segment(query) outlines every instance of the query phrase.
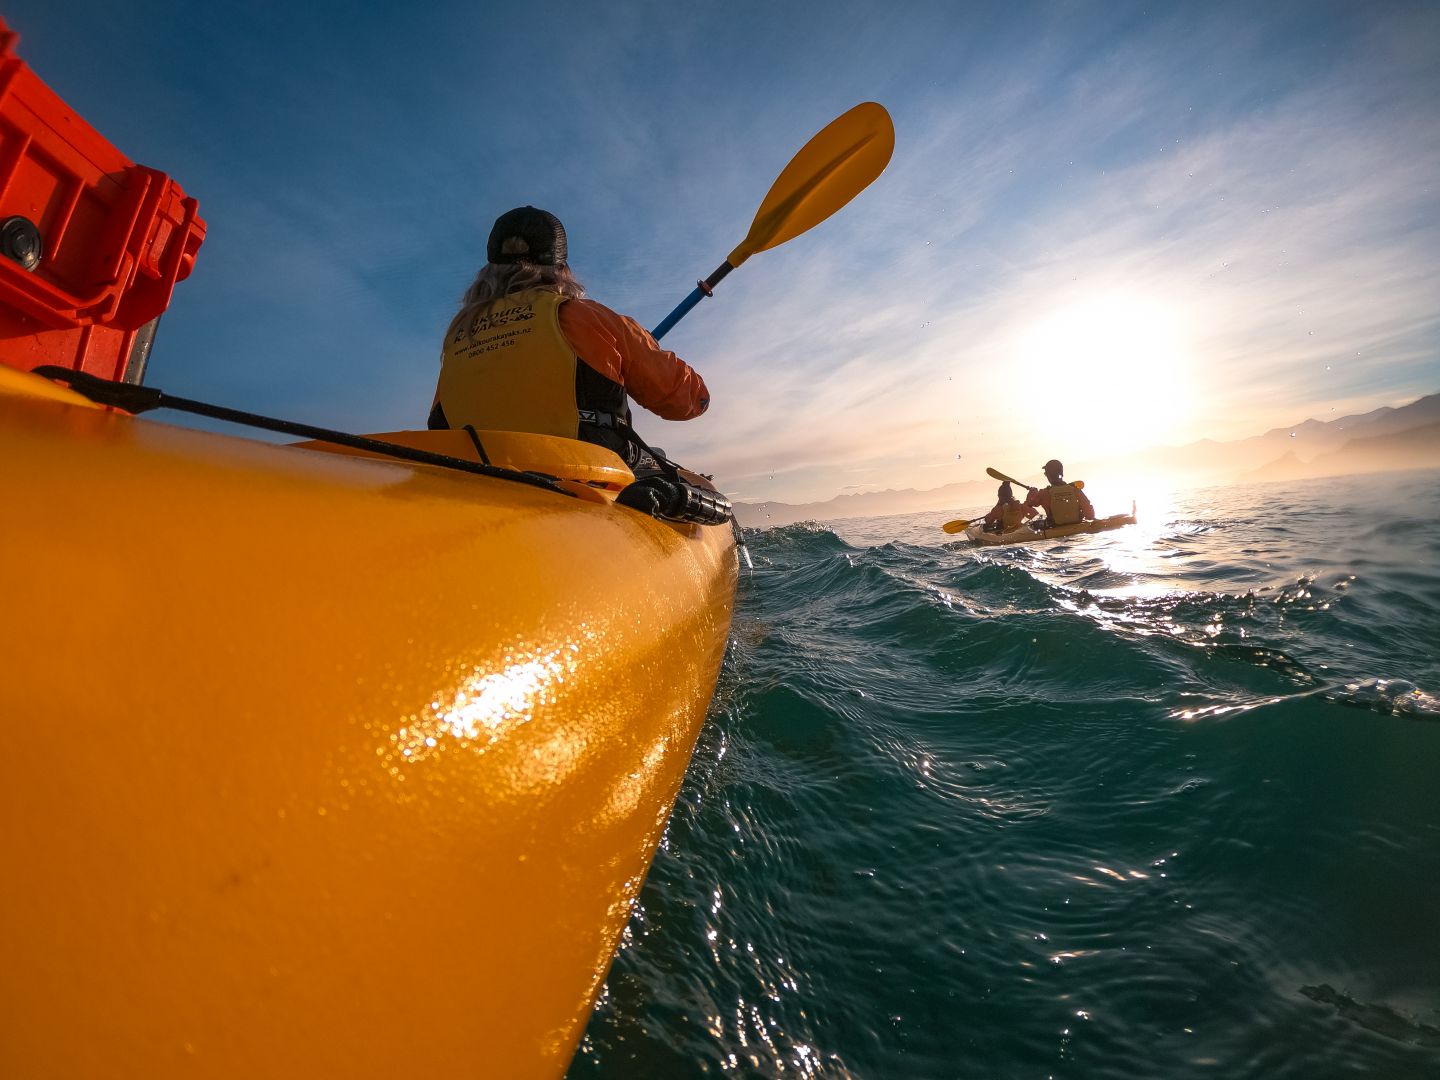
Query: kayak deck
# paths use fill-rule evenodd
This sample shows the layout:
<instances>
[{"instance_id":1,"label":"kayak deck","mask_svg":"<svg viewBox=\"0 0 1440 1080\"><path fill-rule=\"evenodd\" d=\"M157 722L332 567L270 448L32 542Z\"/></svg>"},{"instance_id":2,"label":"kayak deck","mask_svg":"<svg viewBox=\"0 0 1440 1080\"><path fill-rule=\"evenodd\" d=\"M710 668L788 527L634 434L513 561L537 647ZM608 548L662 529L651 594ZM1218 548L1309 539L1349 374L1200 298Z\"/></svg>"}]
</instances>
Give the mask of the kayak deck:
<instances>
[{"instance_id":1,"label":"kayak deck","mask_svg":"<svg viewBox=\"0 0 1440 1080\"><path fill-rule=\"evenodd\" d=\"M609 502L627 471L609 451L558 439L586 459L572 483L593 492L588 498L427 466L277 446L153 423L106 411L35 377L0 368L0 465L10 526L0 531L4 729L27 757L0 791L0 852L11 887L0 891L6 1075L426 1075L555 1076L564 1073L666 823L723 660L738 571L730 528L668 524ZM565 461L531 459L527 467L565 473Z\"/></svg>"},{"instance_id":2,"label":"kayak deck","mask_svg":"<svg viewBox=\"0 0 1440 1080\"><path fill-rule=\"evenodd\" d=\"M965 530L967 538L976 543L985 546L1018 544L1108 531L1137 523L1135 513L1114 515L1110 517L1039 530L1033 529L1027 525L1007 533L993 533L985 532L982 525L975 525Z\"/></svg>"}]
</instances>

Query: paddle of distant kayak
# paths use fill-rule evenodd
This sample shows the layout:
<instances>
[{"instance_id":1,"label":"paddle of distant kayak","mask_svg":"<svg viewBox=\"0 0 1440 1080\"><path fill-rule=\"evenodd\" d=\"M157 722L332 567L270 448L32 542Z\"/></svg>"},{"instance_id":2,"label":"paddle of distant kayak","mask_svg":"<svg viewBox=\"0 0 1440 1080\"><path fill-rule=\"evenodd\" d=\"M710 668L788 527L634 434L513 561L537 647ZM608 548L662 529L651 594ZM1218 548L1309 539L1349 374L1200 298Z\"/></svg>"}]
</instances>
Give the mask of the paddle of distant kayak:
<instances>
[{"instance_id":1,"label":"paddle of distant kayak","mask_svg":"<svg viewBox=\"0 0 1440 1080\"><path fill-rule=\"evenodd\" d=\"M991 467L987 467L986 471L988 475L995 479L1010 483L1019 485L1028 489L1034 490L1033 486L1011 477Z\"/></svg>"},{"instance_id":2,"label":"paddle of distant kayak","mask_svg":"<svg viewBox=\"0 0 1440 1080\"><path fill-rule=\"evenodd\" d=\"M960 519L947 522L942 526L943 531L952 534L962 532L972 525L984 520L983 516L978 518L969 520Z\"/></svg>"},{"instance_id":3,"label":"paddle of distant kayak","mask_svg":"<svg viewBox=\"0 0 1440 1080\"><path fill-rule=\"evenodd\" d=\"M1037 490L1034 486L1030 485L1006 475L991 467L987 467L986 471L988 475L995 479L1024 487L1028 490ZM1084 481L1082 480L1068 482L1078 489L1084 489Z\"/></svg>"}]
</instances>

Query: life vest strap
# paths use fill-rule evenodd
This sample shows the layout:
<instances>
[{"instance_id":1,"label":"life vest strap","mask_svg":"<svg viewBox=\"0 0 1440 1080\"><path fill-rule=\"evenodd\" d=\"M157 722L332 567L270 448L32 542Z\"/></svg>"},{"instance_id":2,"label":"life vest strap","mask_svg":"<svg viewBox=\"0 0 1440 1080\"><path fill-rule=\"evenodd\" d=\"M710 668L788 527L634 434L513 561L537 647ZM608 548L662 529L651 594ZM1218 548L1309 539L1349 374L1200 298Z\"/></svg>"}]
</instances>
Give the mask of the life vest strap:
<instances>
[{"instance_id":1,"label":"life vest strap","mask_svg":"<svg viewBox=\"0 0 1440 1080\"><path fill-rule=\"evenodd\" d=\"M622 428L622 418L616 413L585 409L578 409L578 415L579 421L603 428L618 429Z\"/></svg>"}]
</instances>

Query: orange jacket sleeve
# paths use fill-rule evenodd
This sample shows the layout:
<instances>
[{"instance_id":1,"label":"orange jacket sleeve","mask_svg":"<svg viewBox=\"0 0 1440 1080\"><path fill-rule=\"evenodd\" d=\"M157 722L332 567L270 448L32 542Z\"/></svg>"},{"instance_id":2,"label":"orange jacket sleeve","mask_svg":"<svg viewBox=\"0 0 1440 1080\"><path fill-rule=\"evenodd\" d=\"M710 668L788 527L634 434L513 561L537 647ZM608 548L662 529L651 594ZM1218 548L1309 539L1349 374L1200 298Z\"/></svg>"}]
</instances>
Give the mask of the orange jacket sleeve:
<instances>
[{"instance_id":1,"label":"orange jacket sleeve","mask_svg":"<svg viewBox=\"0 0 1440 1080\"><path fill-rule=\"evenodd\" d=\"M560 330L584 363L624 387L629 395L641 406L668 420L687 420L700 416L709 406L709 391L700 375L674 353L661 348L651 335L632 319L621 315L592 300L567 300L559 308Z\"/></svg>"}]
</instances>

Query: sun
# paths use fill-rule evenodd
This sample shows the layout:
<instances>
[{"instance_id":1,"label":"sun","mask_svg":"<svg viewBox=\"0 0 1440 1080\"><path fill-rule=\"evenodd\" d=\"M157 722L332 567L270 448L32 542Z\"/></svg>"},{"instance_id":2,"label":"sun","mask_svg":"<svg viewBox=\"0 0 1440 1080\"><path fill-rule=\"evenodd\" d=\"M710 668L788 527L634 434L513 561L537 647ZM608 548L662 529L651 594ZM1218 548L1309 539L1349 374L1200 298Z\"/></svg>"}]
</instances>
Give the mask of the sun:
<instances>
[{"instance_id":1,"label":"sun","mask_svg":"<svg viewBox=\"0 0 1440 1080\"><path fill-rule=\"evenodd\" d=\"M1017 374L1028 388L1027 406L1040 405L1040 413L1033 418L1043 427L1047 443L1063 446L1066 457L1085 458L1124 453L1183 438L1194 415L1188 326L1175 307L1135 294L1110 293L1076 301L1046 312L1020 336Z\"/></svg>"}]
</instances>

